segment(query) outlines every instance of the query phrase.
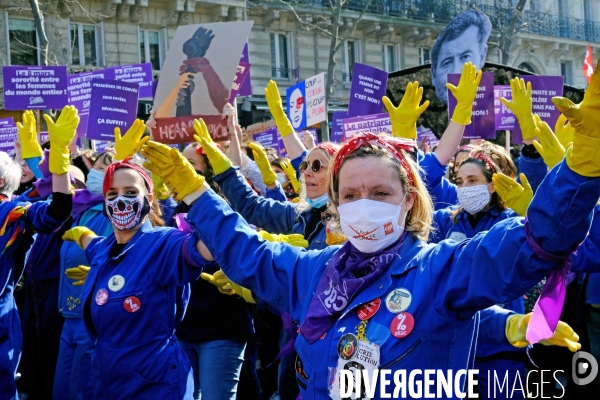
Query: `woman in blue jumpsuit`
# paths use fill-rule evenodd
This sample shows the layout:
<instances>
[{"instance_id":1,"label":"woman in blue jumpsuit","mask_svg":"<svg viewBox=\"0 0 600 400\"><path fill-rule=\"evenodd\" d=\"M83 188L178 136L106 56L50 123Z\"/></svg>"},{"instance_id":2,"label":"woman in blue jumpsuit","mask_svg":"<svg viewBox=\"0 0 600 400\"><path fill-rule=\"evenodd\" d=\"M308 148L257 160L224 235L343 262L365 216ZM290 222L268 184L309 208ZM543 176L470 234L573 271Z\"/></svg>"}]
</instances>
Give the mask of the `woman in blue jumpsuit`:
<instances>
[{"instance_id":1,"label":"woman in blue jumpsuit","mask_svg":"<svg viewBox=\"0 0 600 400\"><path fill-rule=\"evenodd\" d=\"M201 272L200 263L206 265L198 254L197 246L202 246L195 235L171 228L153 227L149 220L152 216L150 208L153 198L153 185L149 176L142 168L126 162L112 164L107 170L104 182L105 213L113 225L114 234L107 237L98 237L87 228L76 227L67 232L65 238L75 241L84 248L91 268L81 292L84 323L94 345L92 360L93 377L95 384L94 399L192 399L193 383L191 368L187 357L177 342L175 334L176 325L186 306L181 298L181 287L198 278ZM180 191L179 195L185 199L185 194Z\"/></svg>"},{"instance_id":2,"label":"woman in blue jumpsuit","mask_svg":"<svg viewBox=\"0 0 600 400\"><path fill-rule=\"evenodd\" d=\"M263 242L243 219L216 195L201 188L187 218L209 252L200 251L206 260L214 258L231 280L251 290L274 307L287 311L300 322L300 334L296 342L298 354L297 379L303 399L339 398L337 380L342 369L406 369L421 368L458 370L472 367L478 311L496 304L515 301L558 264L541 256L543 251L565 259L584 238L589 228L592 210L600 193L600 180L580 175L596 176L596 171L586 172L585 166L593 164L588 158L574 160L585 139L573 147L573 161L560 163L543 182L528 210L529 222L516 218L501 221L489 230L462 242L444 241L438 244L426 244L431 224L431 201L413 164L399 148L404 146L395 140L367 134L351 139L338 153L331 167L328 194L340 217L340 225L350 242L342 247L331 246L320 251L303 251L281 244ZM185 181L188 176L169 148L150 142L141 151L150 162L145 166L173 182ZM240 251L231 253L232 245ZM203 148L210 145L203 140ZM365 362L365 351L370 354Z\"/></svg>"}]
</instances>

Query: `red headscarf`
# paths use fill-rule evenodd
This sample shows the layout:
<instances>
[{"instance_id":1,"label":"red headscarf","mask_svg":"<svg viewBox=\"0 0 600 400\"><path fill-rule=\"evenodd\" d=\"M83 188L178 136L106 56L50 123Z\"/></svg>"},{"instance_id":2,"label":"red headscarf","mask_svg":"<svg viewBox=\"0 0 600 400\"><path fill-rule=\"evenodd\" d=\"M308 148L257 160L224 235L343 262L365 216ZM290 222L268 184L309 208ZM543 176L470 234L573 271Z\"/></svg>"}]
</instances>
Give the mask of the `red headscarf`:
<instances>
[{"instance_id":1,"label":"red headscarf","mask_svg":"<svg viewBox=\"0 0 600 400\"><path fill-rule=\"evenodd\" d=\"M127 158L121 162L116 162L112 164L107 167L103 185L103 193L106 194L110 188L113 178L114 172L119 169L124 168L128 168L133 170L140 174L144 181L150 194L154 189L152 180L146 171L141 167L137 165L130 162L131 158Z\"/></svg>"},{"instance_id":2,"label":"red headscarf","mask_svg":"<svg viewBox=\"0 0 600 400\"><path fill-rule=\"evenodd\" d=\"M323 142L325 143L321 143L315 147L322 150L323 150L329 154L331 156L332 156L337 152L338 148L333 144L329 142Z\"/></svg>"},{"instance_id":3,"label":"red headscarf","mask_svg":"<svg viewBox=\"0 0 600 400\"><path fill-rule=\"evenodd\" d=\"M340 166L345 158L362 147L373 145L388 150L400 163L407 173L408 180L410 185L414 187L415 178L411 172L408 162L400 150L410 152L414 151L415 146L415 142L411 140L382 136L371 133L363 133L353 137L343 145L337 154L333 162L334 167L333 171L334 178L339 172Z\"/></svg>"}]
</instances>

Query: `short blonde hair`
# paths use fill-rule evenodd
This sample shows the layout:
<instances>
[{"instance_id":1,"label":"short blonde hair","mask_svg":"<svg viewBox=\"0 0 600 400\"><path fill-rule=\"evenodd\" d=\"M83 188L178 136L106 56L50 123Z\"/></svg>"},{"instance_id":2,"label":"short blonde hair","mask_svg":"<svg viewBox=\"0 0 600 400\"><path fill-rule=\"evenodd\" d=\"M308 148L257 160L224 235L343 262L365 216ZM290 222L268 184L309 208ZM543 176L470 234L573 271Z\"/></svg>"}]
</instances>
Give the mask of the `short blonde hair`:
<instances>
[{"instance_id":1,"label":"short blonde hair","mask_svg":"<svg viewBox=\"0 0 600 400\"><path fill-rule=\"evenodd\" d=\"M306 192L306 186L304 178L304 174L301 174L300 180L301 186L299 196L299 200L298 204L296 208L299 213L306 210L312 208L307 201ZM308 152L305 159L303 161L308 159L310 155L314 152L319 152L327 161L329 171L333 162L334 156L330 154L322 148L316 147ZM332 147L333 145L338 151L338 145L331 143Z\"/></svg>"},{"instance_id":2,"label":"short blonde hair","mask_svg":"<svg viewBox=\"0 0 600 400\"><path fill-rule=\"evenodd\" d=\"M432 225L432 219L433 203L424 183L420 177L419 168L413 160L402 150L400 150L401 156L405 158L410 171L406 171L400 163L388 150L373 144L369 144L358 149L344 158L339 168L340 172L347 160L355 158L368 157L372 157L381 158L385 162L395 168L397 172L397 177L403 188L405 194L414 193L416 194L413 206L406 216L406 231L410 231L416 237L424 241L428 240ZM331 226L332 230L339 230L339 216L336 209L339 205L339 171L335 175L331 165L328 172L328 195L331 202L331 207L335 213ZM409 184L408 173L412 176L414 181L413 185Z\"/></svg>"}]
</instances>

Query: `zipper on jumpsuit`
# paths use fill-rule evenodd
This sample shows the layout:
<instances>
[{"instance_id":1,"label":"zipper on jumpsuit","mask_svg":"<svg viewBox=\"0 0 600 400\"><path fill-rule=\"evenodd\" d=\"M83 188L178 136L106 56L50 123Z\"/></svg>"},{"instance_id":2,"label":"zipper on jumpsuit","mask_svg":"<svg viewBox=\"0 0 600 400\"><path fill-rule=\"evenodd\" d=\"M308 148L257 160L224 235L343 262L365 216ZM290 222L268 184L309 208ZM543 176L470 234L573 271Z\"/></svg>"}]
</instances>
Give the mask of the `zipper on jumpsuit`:
<instances>
[{"instance_id":1,"label":"zipper on jumpsuit","mask_svg":"<svg viewBox=\"0 0 600 400\"><path fill-rule=\"evenodd\" d=\"M408 356L410 354L422 343L422 339L420 337L416 342L407 349L408 350L390 362L379 368L380 369L387 369L398 363Z\"/></svg>"}]
</instances>

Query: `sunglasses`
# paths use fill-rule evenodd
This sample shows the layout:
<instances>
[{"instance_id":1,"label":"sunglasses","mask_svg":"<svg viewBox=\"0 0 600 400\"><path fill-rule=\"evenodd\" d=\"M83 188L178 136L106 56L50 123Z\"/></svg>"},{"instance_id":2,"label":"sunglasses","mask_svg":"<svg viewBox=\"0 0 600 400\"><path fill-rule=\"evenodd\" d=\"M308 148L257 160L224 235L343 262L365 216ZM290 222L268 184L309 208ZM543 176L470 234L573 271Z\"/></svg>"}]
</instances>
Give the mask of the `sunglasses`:
<instances>
[{"instance_id":1,"label":"sunglasses","mask_svg":"<svg viewBox=\"0 0 600 400\"><path fill-rule=\"evenodd\" d=\"M302 161L299 167L300 171L303 172L310 167L311 167L312 171L316 173L317 172L323 168L325 168L329 166L327 165L323 165L321 161L317 159L310 163L307 161Z\"/></svg>"}]
</instances>

